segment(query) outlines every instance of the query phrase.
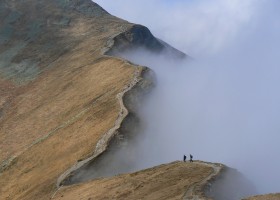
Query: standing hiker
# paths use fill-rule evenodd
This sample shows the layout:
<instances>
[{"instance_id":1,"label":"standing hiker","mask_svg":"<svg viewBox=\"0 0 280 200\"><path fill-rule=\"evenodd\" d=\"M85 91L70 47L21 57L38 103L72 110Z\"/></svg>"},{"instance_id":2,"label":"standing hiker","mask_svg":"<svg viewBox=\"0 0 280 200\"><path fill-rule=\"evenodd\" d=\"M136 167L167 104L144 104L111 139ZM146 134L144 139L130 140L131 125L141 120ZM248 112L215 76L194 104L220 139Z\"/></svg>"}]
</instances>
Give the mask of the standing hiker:
<instances>
[{"instance_id":1,"label":"standing hiker","mask_svg":"<svg viewBox=\"0 0 280 200\"><path fill-rule=\"evenodd\" d=\"M193 157L190 153L190 162L193 162Z\"/></svg>"},{"instance_id":2,"label":"standing hiker","mask_svg":"<svg viewBox=\"0 0 280 200\"><path fill-rule=\"evenodd\" d=\"M187 159L186 155L184 155L183 160L185 163L186 161L186 157Z\"/></svg>"}]
</instances>

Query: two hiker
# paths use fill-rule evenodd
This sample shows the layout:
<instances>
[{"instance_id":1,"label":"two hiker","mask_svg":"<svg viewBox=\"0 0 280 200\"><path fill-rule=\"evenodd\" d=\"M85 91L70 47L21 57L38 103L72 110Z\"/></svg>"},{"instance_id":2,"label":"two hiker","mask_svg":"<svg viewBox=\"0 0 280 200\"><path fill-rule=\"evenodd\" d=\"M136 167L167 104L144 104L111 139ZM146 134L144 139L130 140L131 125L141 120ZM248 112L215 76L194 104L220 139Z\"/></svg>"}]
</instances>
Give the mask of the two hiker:
<instances>
[{"instance_id":1,"label":"two hiker","mask_svg":"<svg viewBox=\"0 0 280 200\"><path fill-rule=\"evenodd\" d=\"M190 160L188 161L193 162L193 157L190 153ZM185 154L183 157L183 161L186 162L186 158L187 158Z\"/></svg>"}]
</instances>

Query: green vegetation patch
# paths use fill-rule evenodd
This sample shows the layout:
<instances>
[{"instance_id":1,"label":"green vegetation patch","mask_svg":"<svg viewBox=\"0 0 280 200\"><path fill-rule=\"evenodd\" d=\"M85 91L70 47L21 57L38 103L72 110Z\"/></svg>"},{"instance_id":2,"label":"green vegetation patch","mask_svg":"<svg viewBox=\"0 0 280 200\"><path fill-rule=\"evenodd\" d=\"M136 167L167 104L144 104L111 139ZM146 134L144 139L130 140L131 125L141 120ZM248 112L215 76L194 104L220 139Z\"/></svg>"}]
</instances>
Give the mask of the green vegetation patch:
<instances>
[{"instance_id":1,"label":"green vegetation patch","mask_svg":"<svg viewBox=\"0 0 280 200\"><path fill-rule=\"evenodd\" d=\"M20 51L26 47L27 43L28 42L20 42L16 45L15 45L12 47L8 49L0 54L0 69L1 69L7 65L9 65L12 60Z\"/></svg>"},{"instance_id":2,"label":"green vegetation patch","mask_svg":"<svg viewBox=\"0 0 280 200\"><path fill-rule=\"evenodd\" d=\"M22 42L18 44L5 51L0 54L0 70L1 74L4 78L13 80L17 83L20 84L24 84L31 80L35 79L40 72L40 69L35 61L29 60L28 59L24 60L19 63L13 63L12 61L15 56L26 47L27 43L28 42Z\"/></svg>"},{"instance_id":3,"label":"green vegetation patch","mask_svg":"<svg viewBox=\"0 0 280 200\"><path fill-rule=\"evenodd\" d=\"M14 33L14 29L12 24L16 22L22 15L22 14L16 11L12 11L3 19L2 24L0 31L0 45L2 45L8 42ZM0 8L3 9L3 8L0 3Z\"/></svg>"},{"instance_id":4,"label":"green vegetation patch","mask_svg":"<svg viewBox=\"0 0 280 200\"><path fill-rule=\"evenodd\" d=\"M69 6L71 1L69 0L57 0L56 2L60 7L65 9L65 8Z\"/></svg>"},{"instance_id":5,"label":"green vegetation patch","mask_svg":"<svg viewBox=\"0 0 280 200\"><path fill-rule=\"evenodd\" d=\"M1 28L0 31L0 45L2 45L8 42L13 34L14 32L14 30L12 26L8 24L7 25L3 25L5 26Z\"/></svg>"},{"instance_id":6,"label":"green vegetation patch","mask_svg":"<svg viewBox=\"0 0 280 200\"><path fill-rule=\"evenodd\" d=\"M42 23L38 21L35 21L31 23L28 27L27 37L29 41L33 41L35 40L42 30Z\"/></svg>"},{"instance_id":7,"label":"green vegetation patch","mask_svg":"<svg viewBox=\"0 0 280 200\"><path fill-rule=\"evenodd\" d=\"M93 17L97 17L107 13L107 12L98 5L90 0L78 0L80 1L74 0L58 0L57 2L58 4L61 8L69 10L69 8L70 8L88 16Z\"/></svg>"},{"instance_id":8,"label":"green vegetation patch","mask_svg":"<svg viewBox=\"0 0 280 200\"><path fill-rule=\"evenodd\" d=\"M9 24L15 23L22 15L20 12L16 11L11 11L4 21L4 23Z\"/></svg>"}]
</instances>

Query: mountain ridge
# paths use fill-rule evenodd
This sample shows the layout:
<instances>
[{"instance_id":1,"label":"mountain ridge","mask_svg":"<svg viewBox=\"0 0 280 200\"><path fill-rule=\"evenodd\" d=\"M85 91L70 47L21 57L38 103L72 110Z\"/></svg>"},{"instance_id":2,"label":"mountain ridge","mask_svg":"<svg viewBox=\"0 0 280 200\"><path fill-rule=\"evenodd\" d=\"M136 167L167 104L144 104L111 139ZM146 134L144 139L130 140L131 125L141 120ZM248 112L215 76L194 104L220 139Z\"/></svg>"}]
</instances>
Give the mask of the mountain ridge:
<instances>
[{"instance_id":1,"label":"mountain ridge","mask_svg":"<svg viewBox=\"0 0 280 200\"><path fill-rule=\"evenodd\" d=\"M120 106L116 96L131 84L137 71L144 69L143 67L134 65L122 59L102 55L105 49L113 45L112 40L117 35L130 29L133 24L110 15L98 7L90 1L41 1L27 0L23 1L0 1L1 18L5 22L0 24L0 38L1 42L0 51L0 93L0 131L0 157L1 163L0 180L0 199L49 199L56 188L57 177L78 161L85 159L91 156L95 147L104 134L114 125L120 113ZM96 9L103 14L94 14ZM94 7L87 8L88 3Z\"/></svg>"},{"instance_id":2,"label":"mountain ridge","mask_svg":"<svg viewBox=\"0 0 280 200\"><path fill-rule=\"evenodd\" d=\"M124 114L117 97L129 88L136 79L143 80L141 72L148 69L112 55L116 52L141 47L157 53L166 50L173 52L176 58L183 58L188 56L154 37L146 27L140 25L136 25L111 15L98 5L90 0L31 0L13 1L2 0L0 4L0 16L3 21L0 25L0 178L0 199L26 199L30 200L59 198L69 193L61 194L57 192L57 180L59 176L81 160L85 160L93 155L95 149L106 133L114 127L120 116ZM178 175L186 172L182 169L197 166L196 170L204 172L191 174L194 178L182 180L178 176L175 182L181 184L180 195L186 189L184 183L192 185L197 179L208 177L210 168L201 165L179 162L173 172ZM138 189L146 186L131 178L136 174L126 174L122 183L128 183L134 185ZM165 188L173 187L171 179L167 172L164 179L153 179L160 185L166 182ZM79 199L87 199L93 194L89 191L85 196ZM164 173L156 167L154 172L159 175ZM81 184L89 186L96 181ZM168 170L171 165L166 164L164 170ZM134 191L122 190L126 194ZM72 187L81 189L79 184ZM141 172L135 173L147 177ZM113 182L119 178L112 177ZM113 189L119 189L115 184Z\"/></svg>"}]
</instances>

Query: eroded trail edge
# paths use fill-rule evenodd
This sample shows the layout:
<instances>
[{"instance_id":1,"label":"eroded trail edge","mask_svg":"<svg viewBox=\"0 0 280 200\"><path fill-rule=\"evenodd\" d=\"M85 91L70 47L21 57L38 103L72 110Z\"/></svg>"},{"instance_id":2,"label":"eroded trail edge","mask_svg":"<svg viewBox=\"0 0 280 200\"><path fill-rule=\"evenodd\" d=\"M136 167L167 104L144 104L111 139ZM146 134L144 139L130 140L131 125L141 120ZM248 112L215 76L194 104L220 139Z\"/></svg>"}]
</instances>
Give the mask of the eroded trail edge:
<instances>
[{"instance_id":1,"label":"eroded trail edge","mask_svg":"<svg viewBox=\"0 0 280 200\"><path fill-rule=\"evenodd\" d=\"M139 66L135 66L135 70L133 79L131 82L122 92L118 94L116 98L118 99L120 105L120 109L118 117L114 125L109 131L104 134L103 134L102 138L98 141L93 154L92 156L84 160L78 162L60 176L57 181L57 187L60 187L65 179L73 172L77 170L89 162L92 161L103 153L109 146L110 141L111 141L118 132L124 119L128 116L129 112L127 108L125 107L123 99L124 95L139 83L140 80L142 80L142 74L149 68Z\"/></svg>"},{"instance_id":2,"label":"eroded trail edge","mask_svg":"<svg viewBox=\"0 0 280 200\"><path fill-rule=\"evenodd\" d=\"M117 118L113 127L106 132L97 143L92 155L88 158L84 160L79 161L61 175L58 177L56 185L58 189L52 196L53 198L59 190L64 186L63 182L72 175L71 174L78 170L88 163L93 161L102 154L108 149L112 140L117 134L122 125L122 123L129 114L129 109L125 103L124 97L126 93L130 91L140 83L144 78L144 73L151 70L149 68L140 66L132 63L124 59L117 57L113 56L112 59L118 59L128 63L133 67L135 67L134 75L130 84L125 87L123 91L116 95L120 106L120 110ZM201 181L195 184L187 190L183 198L184 199L210 199L205 196L205 192L206 188L210 187L212 182L218 175L222 169L224 165L218 164L200 162L200 164L212 167L213 171L209 176L205 178ZM108 40L108 41L104 49L102 54L106 56L107 52L114 47L114 36Z\"/></svg>"},{"instance_id":3,"label":"eroded trail edge","mask_svg":"<svg viewBox=\"0 0 280 200\"><path fill-rule=\"evenodd\" d=\"M183 198L183 200L196 200L213 199L205 196L205 191L210 189L211 188L211 184L215 181L225 167L224 165L216 163L212 163L202 162L199 161L200 164L203 165L207 166L212 167L213 170L211 174L203 179L199 182L195 184L187 190Z\"/></svg>"}]
</instances>

